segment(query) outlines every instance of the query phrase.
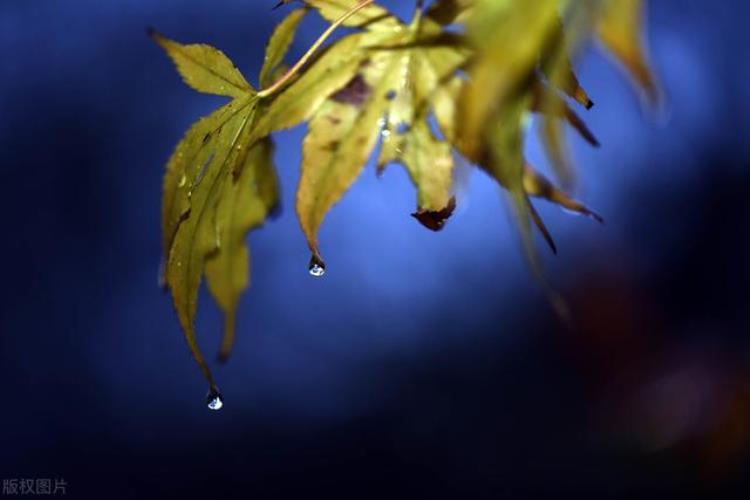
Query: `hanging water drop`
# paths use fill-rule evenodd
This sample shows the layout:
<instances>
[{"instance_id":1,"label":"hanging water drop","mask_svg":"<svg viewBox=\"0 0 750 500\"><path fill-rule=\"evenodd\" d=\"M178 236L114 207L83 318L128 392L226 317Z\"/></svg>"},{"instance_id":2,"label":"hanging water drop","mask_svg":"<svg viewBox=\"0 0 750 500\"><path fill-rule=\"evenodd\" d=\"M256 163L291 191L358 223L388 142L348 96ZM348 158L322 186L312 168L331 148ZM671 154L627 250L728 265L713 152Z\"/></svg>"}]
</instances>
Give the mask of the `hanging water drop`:
<instances>
[{"instance_id":1,"label":"hanging water drop","mask_svg":"<svg viewBox=\"0 0 750 500\"><path fill-rule=\"evenodd\" d=\"M310 275L317 277L322 277L325 273L325 264L320 257L319 257L314 254L311 257L308 268Z\"/></svg>"},{"instance_id":2,"label":"hanging water drop","mask_svg":"<svg viewBox=\"0 0 750 500\"><path fill-rule=\"evenodd\" d=\"M211 388L206 398L207 406L210 410L217 411L221 409L224 405L223 398L221 394L217 388Z\"/></svg>"}]
</instances>

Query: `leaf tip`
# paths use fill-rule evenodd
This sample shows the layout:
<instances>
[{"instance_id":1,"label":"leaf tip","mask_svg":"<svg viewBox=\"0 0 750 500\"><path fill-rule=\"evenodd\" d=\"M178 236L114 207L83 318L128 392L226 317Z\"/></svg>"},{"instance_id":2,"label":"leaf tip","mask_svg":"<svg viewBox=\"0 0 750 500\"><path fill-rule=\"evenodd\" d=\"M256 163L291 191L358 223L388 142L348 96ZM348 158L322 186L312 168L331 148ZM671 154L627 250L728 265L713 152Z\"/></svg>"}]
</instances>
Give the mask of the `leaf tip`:
<instances>
[{"instance_id":1,"label":"leaf tip","mask_svg":"<svg viewBox=\"0 0 750 500\"><path fill-rule=\"evenodd\" d=\"M158 42L158 40L162 38L161 34L154 28L151 26L146 26L145 31L146 35L151 38Z\"/></svg>"},{"instance_id":2,"label":"leaf tip","mask_svg":"<svg viewBox=\"0 0 750 500\"><path fill-rule=\"evenodd\" d=\"M451 197L447 205L443 209L435 211L433 210L420 210L410 215L413 217L424 226L429 229L436 232L443 229L447 220L451 217L456 207L456 201L455 197Z\"/></svg>"}]
</instances>

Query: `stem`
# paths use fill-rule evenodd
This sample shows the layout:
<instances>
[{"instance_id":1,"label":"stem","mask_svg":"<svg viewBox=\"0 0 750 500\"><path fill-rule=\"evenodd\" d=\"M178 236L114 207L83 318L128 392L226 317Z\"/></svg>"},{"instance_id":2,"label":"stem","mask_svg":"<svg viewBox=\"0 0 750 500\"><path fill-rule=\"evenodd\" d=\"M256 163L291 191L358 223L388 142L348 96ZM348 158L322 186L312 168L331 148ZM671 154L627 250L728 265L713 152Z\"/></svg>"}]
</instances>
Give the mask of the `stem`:
<instances>
[{"instance_id":1,"label":"stem","mask_svg":"<svg viewBox=\"0 0 750 500\"><path fill-rule=\"evenodd\" d=\"M296 64L271 86L258 92L257 97L262 98L271 96L281 90L300 70L309 60L320 47L330 36L333 32L347 20L359 11L373 3L376 0L362 0L360 3L352 7L328 27Z\"/></svg>"}]
</instances>

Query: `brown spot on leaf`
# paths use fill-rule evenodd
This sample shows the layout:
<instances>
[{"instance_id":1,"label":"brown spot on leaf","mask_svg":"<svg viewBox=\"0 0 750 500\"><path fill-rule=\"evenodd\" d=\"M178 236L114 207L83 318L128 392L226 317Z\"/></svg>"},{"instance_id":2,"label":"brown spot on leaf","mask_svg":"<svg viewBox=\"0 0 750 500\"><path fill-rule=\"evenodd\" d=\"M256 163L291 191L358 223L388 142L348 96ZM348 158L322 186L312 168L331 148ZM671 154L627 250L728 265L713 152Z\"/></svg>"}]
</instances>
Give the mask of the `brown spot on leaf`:
<instances>
[{"instance_id":1,"label":"brown spot on leaf","mask_svg":"<svg viewBox=\"0 0 750 500\"><path fill-rule=\"evenodd\" d=\"M331 98L333 100L337 102L359 106L363 105L370 95L372 90L360 73L351 79L347 85L335 93Z\"/></svg>"},{"instance_id":2,"label":"brown spot on leaf","mask_svg":"<svg viewBox=\"0 0 750 500\"><path fill-rule=\"evenodd\" d=\"M440 231L444 226L447 219L451 217L456 207L456 202L455 197L451 197L446 207L437 211L420 210L410 215L415 218L424 226L433 231Z\"/></svg>"},{"instance_id":3,"label":"brown spot on leaf","mask_svg":"<svg viewBox=\"0 0 750 500\"><path fill-rule=\"evenodd\" d=\"M326 151L334 151L339 147L340 141L335 140L325 144L322 148Z\"/></svg>"}]
</instances>

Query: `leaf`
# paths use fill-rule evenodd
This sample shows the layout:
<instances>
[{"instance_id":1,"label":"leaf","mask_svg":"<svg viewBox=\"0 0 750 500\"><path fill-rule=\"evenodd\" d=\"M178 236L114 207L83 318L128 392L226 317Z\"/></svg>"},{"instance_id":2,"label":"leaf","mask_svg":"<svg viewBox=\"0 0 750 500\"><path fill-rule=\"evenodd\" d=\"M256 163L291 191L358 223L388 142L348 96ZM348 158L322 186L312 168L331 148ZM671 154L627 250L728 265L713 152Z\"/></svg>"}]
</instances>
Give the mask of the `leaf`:
<instances>
[{"instance_id":1,"label":"leaf","mask_svg":"<svg viewBox=\"0 0 750 500\"><path fill-rule=\"evenodd\" d=\"M487 0L479 0L467 25L468 36L479 51L470 70L471 82L464 87L459 108L461 126L459 139L463 151L471 158L476 158L481 154L484 131L488 126L487 122L505 105L520 94L524 86L533 76L541 52L555 32L559 16L557 0L530 0L522 2Z\"/></svg>"},{"instance_id":2,"label":"leaf","mask_svg":"<svg viewBox=\"0 0 750 500\"><path fill-rule=\"evenodd\" d=\"M652 103L658 101L658 89L646 57L641 35L641 28L643 13L643 0L609 0L603 3L597 27L597 31L599 39L606 49L629 71L631 75L644 91Z\"/></svg>"},{"instance_id":3,"label":"leaf","mask_svg":"<svg viewBox=\"0 0 750 500\"><path fill-rule=\"evenodd\" d=\"M276 68L283 63L283 60L294 38L297 28L307 12L307 9L296 9L288 14L276 28L268 42L263 66L260 72L259 79L261 87L265 88L273 83L271 76Z\"/></svg>"},{"instance_id":4,"label":"leaf","mask_svg":"<svg viewBox=\"0 0 750 500\"><path fill-rule=\"evenodd\" d=\"M236 114L225 124L216 129L216 138L207 141L214 153L204 166L190 165L193 169L200 168L200 174L196 179L190 192L190 213L179 225L170 249L166 267L166 282L171 290L174 304L181 325L194 356L211 386L216 386L197 345L193 323L197 308L197 296L207 257L219 249L217 234L221 234L222 229L215 226L216 219L214 215L224 183L233 183L232 169L235 163L244 162L244 153L240 147L249 147L247 141L254 117L257 101L253 100L243 105L243 111Z\"/></svg>"},{"instance_id":5,"label":"leaf","mask_svg":"<svg viewBox=\"0 0 750 500\"><path fill-rule=\"evenodd\" d=\"M398 161L405 165L418 190L418 211L439 211L447 207L451 198L450 184L453 163L449 144L437 140L432 134L427 123L429 100L444 79L452 74L466 58L465 50L442 42L440 29L433 26L423 26L418 15L412 23L385 35L378 31L363 33L362 49L365 55L358 73L349 82L347 86L332 96L313 118L303 145L302 173L297 196L297 214L315 260L322 262L318 245L317 232L327 212L339 200L357 178L370 155L382 130L383 144L378 164L382 168L387 162Z\"/></svg>"},{"instance_id":6,"label":"leaf","mask_svg":"<svg viewBox=\"0 0 750 500\"><path fill-rule=\"evenodd\" d=\"M412 181L417 189L417 214L424 213L435 213L440 212L448 206L452 196L452 181L453 161L451 147L448 143L435 138L426 119L418 119L405 131L401 132L397 129L386 129L382 132L389 134L383 138L383 146L378 161L378 166L381 171L387 162L400 161L406 168ZM448 216L453 212L449 210Z\"/></svg>"},{"instance_id":7,"label":"leaf","mask_svg":"<svg viewBox=\"0 0 750 500\"><path fill-rule=\"evenodd\" d=\"M326 215L356 180L380 140L377 171L392 163L403 164L417 190L414 218L431 230L441 230L456 207L453 192L454 150L485 170L508 192L529 262L540 280L544 282L532 239L532 224L556 252L554 240L529 198L538 197L601 221L599 216L529 166L522 155L530 113L538 113L545 148L563 188L572 182L574 169L567 155L564 125L569 124L588 142L597 147L597 139L568 103L568 97L588 108L593 104L574 73L572 62L584 42L595 35L624 64L650 96L657 94L654 79L646 63L640 36L641 0L604 0L592 3L561 0L436 0L424 11L421 0L409 25L370 0L307 0L303 9L293 10L276 28L267 45L258 84L264 89L257 93L227 57L217 49L203 44L183 45L152 32L152 36L174 62L185 83L201 92L228 96L232 100L192 126L172 154L165 173L162 214L165 278L189 347L211 387L210 395L217 394L213 377L197 345L194 325L200 281L205 274L209 290L224 313L224 332L220 356L226 358L233 342L238 303L250 280L246 233L262 225L279 199L270 134L308 122L295 210L311 251L311 273L321 276L325 266L319 252L318 231ZM311 7L333 23L303 57L287 71L284 58L305 13ZM317 49L339 25L355 29L317 53ZM546 284L550 299L563 315L564 305Z\"/></svg>"},{"instance_id":8,"label":"leaf","mask_svg":"<svg viewBox=\"0 0 750 500\"><path fill-rule=\"evenodd\" d=\"M581 42L586 30L580 25L589 21L588 16L581 20L580 11L574 11L580 15L572 17L579 23L571 27L573 37L567 36L562 20L558 18L551 36L548 50L542 53L542 59L540 63L540 69L552 86L559 89L587 109L591 109L594 103L589 97L587 92L581 85L575 73L569 54L574 51Z\"/></svg>"},{"instance_id":9,"label":"leaf","mask_svg":"<svg viewBox=\"0 0 750 500\"><path fill-rule=\"evenodd\" d=\"M278 202L278 189L276 176L272 162L273 146L271 139L267 138L254 145L245 159L245 164L238 179L233 182L227 180L223 184L215 214L215 226L217 230L217 244L219 251L209 257L206 263L205 272L209 289L224 313L224 334L220 354L221 359L227 359L234 341L235 321L237 306L240 296L249 285L249 254L244 240L248 231L263 224L269 213Z\"/></svg>"},{"instance_id":10,"label":"leaf","mask_svg":"<svg viewBox=\"0 0 750 500\"><path fill-rule=\"evenodd\" d=\"M525 162L523 158L523 121L528 98L516 100L501 108L489 121L490 126L486 129L488 150L482 154L481 166L503 186L509 192L514 213L520 229L523 244L528 258L534 268L538 268L531 235L530 217L532 208L528 201L523 182ZM542 233L548 235L547 229L542 226ZM540 219L535 216L534 221L539 225Z\"/></svg>"},{"instance_id":11,"label":"leaf","mask_svg":"<svg viewBox=\"0 0 750 500\"><path fill-rule=\"evenodd\" d=\"M257 94L227 58L219 51L206 46L180 44L154 33L153 37L174 61L183 78L190 86L207 93L223 93L235 97L232 101L194 125L178 145L168 164L164 183L163 224L165 260L164 280L171 293L179 321L192 354L213 391L215 382L198 346L193 323L196 312L198 290L209 256L211 260L210 290L226 313L224 346L231 344L236 302L246 283L247 259L242 240L245 232L265 218L268 209L259 210L275 201L265 186L262 190L257 186L268 184L270 161L262 152L268 150L268 146L255 146L251 136L259 106ZM248 169L236 180L233 173L240 164ZM256 184L242 184L249 179L255 179ZM236 273L230 280L226 276L226 272Z\"/></svg>"},{"instance_id":12,"label":"leaf","mask_svg":"<svg viewBox=\"0 0 750 500\"><path fill-rule=\"evenodd\" d=\"M355 76L366 56L364 52L360 50L365 39L364 34L354 34L340 40L321 54L298 79L274 98L273 104L259 118L252 138L258 139L266 136L273 132L293 127L311 118L329 96L344 86Z\"/></svg>"},{"instance_id":13,"label":"leaf","mask_svg":"<svg viewBox=\"0 0 750 500\"><path fill-rule=\"evenodd\" d=\"M207 117L200 119L187 133L175 149L167 165L163 185L162 218L163 249L167 260L178 227L190 211L190 193L204 169L212 160L220 143L220 133L223 127L239 114L245 111L252 97L227 104Z\"/></svg>"},{"instance_id":14,"label":"leaf","mask_svg":"<svg viewBox=\"0 0 750 500\"><path fill-rule=\"evenodd\" d=\"M343 25L348 27L363 28L370 30L400 30L402 26L401 22L382 7L374 4L364 8L344 22ZM304 0L305 3L315 8L320 14L325 19L332 22L336 20L354 6L361 2L358 0Z\"/></svg>"},{"instance_id":15,"label":"leaf","mask_svg":"<svg viewBox=\"0 0 750 500\"><path fill-rule=\"evenodd\" d=\"M438 0L429 7L426 12L425 17L441 25L449 25L466 21L470 14L470 9L474 6L475 0Z\"/></svg>"},{"instance_id":16,"label":"leaf","mask_svg":"<svg viewBox=\"0 0 750 500\"><path fill-rule=\"evenodd\" d=\"M389 88L395 84L400 75L395 71L399 62L375 59L364 71L364 76L356 76L348 85L324 104L310 122L309 131L303 142L303 155L301 175L297 196L297 214L311 250L316 257L321 260L317 240L317 231L326 213L341 197L357 178L376 144L379 132L379 124L388 105L387 93ZM360 84L369 89L365 92L352 90ZM356 97L351 96L352 91L356 93Z\"/></svg>"},{"instance_id":17,"label":"leaf","mask_svg":"<svg viewBox=\"0 0 750 500\"><path fill-rule=\"evenodd\" d=\"M590 217L603 224L603 218L595 212L591 210L581 203L571 198L566 194L557 188L547 179L535 170L530 165L526 164L524 169L523 182L524 190L528 195L545 199L558 205L565 209Z\"/></svg>"},{"instance_id":18,"label":"leaf","mask_svg":"<svg viewBox=\"0 0 750 500\"><path fill-rule=\"evenodd\" d=\"M239 71L224 53L208 45L202 44L183 45L168 39L150 29L148 34L164 49L175 64L185 83L197 91L206 93L239 98L245 97L255 92Z\"/></svg>"}]
</instances>

